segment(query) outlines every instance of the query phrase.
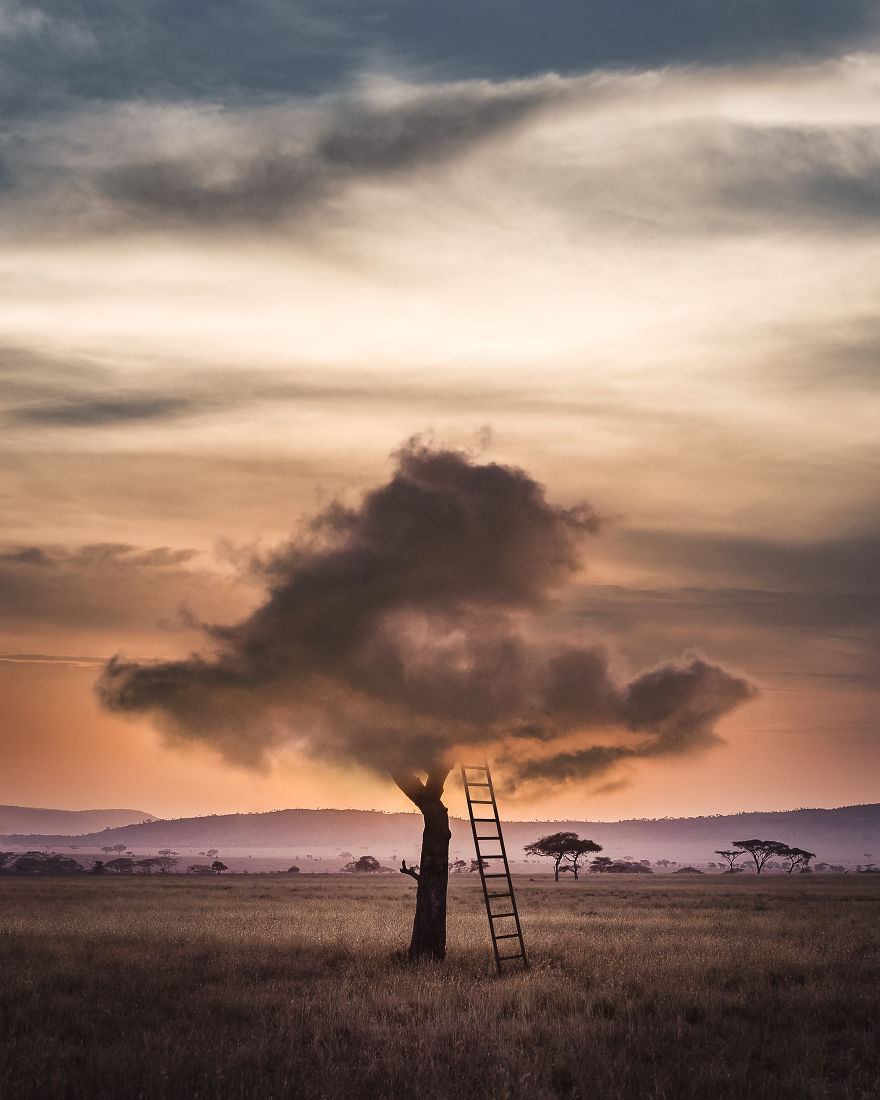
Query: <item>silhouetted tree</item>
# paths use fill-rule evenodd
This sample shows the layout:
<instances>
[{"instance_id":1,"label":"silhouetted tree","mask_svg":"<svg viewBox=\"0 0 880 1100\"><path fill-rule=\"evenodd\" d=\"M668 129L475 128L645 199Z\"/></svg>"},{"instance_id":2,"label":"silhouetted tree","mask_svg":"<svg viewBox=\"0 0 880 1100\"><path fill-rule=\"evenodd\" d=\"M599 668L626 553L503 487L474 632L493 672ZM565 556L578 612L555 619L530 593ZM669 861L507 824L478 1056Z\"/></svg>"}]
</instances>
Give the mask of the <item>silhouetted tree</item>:
<instances>
[{"instance_id":1,"label":"silhouetted tree","mask_svg":"<svg viewBox=\"0 0 880 1100\"><path fill-rule=\"evenodd\" d=\"M161 873L166 873L178 864L177 853L171 849L163 849L159 851L156 861L159 867Z\"/></svg>"},{"instance_id":2,"label":"silhouetted tree","mask_svg":"<svg viewBox=\"0 0 880 1100\"><path fill-rule=\"evenodd\" d=\"M56 854L39 851L30 851L16 857L11 865L10 870L18 874L45 874L56 875L77 873L83 870L82 866L74 859Z\"/></svg>"},{"instance_id":3,"label":"silhouetted tree","mask_svg":"<svg viewBox=\"0 0 880 1100\"><path fill-rule=\"evenodd\" d=\"M216 860L212 863L211 868L215 873L219 874L223 872L228 870L228 868L222 861Z\"/></svg>"},{"instance_id":4,"label":"silhouetted tree","mask_svg":"<svg viewBox=\"0 0 880 1100\"><path fill-rule=\"evenodd\" d=\"M744 854L743 850L732 850L715 850L715 854L721 855L728 865L728 869L725 873L733 873L740 869L735 867L735 862L738 857Z\"/></svg>"},{"instance_id":5,"label":"silhouetted tree","mask_svg":"<svg viewBox=\"0 0 880 1100\"><path fill-rule=\"evenodd\" d=\"M525 753L510 754L507 765L516 773L513 757L524 756L537 779L571 758L571 738L595 721L628 729L639 741L624 752L637 756L686 751L711 741L715 720L753 696L751 684L700 658L658 666L625 684L617 679L598 646L566 645L563 637L545 640L522 621L579 575L585 541L601 527L601 517L586 503L563 509L547 501L543 487L522 470L493 463L477 464L464 453L412 440L399 449L390 481L365 494L358 508L333 505L313 521L307 541L295 540L273 557L267 599L244 620L217 633L223 643L215 653L155 664L112 658L96 686L103 705L116 712L151 714L177 735L206 739L240 764L242 753L237 731L246 729L250 758L257 763L272 749L277 724L299 732L306 752L388 773L424 817L410 958L444 959L450 830L442 793L452 766L452 745L477 749L512 736L525 739ZM606 753L609 767L619 756L614 749Z\"/></svg>"},{"instance_id":6,"label":"silhouetted tree","mask_svg":"<svg viewBox=\"0 0 880 1100\"><path fill-rule=\"evenodd\" d=\"M187 873L192 874L208 874L212 873L212 866L205 864L192 864L187 867Z\"/></svg>"},{"instance_id":7,"label":"silhouetted tree","mask_svg":"<svg viewBox=\"0 0 880 1100\"><path fill-rule=\"evenodd\" d=\"M119 857L109 861L105 865L105 869L116 873L127 874L133 873L135 866L135 861L128 857Z\"/></svg>"},{"instance_id":8,"label":"silhouetted tree","mask_svg":"<svg viewBox=\"0 0 880 1100\"><path fill-rule=\"evenodd\" d=\"M205 854L207 858L211 858L216 860L219 855L219 851L214 848L208 848Z\"/></svg>"},{"instance_id":9,"label":"silhouetted tree","mask_svg":"<svg viewBox=\"0 0 880 1100\"><path fill-rule=\"evenodd\" d=\"M489 861L483 858L474 858L470 860L470 865L468 869L471 874L480 871L481 867L484 871L488 869L489 865Z\"/></svg>"},{"instance_id":10,"label":"silhouetted tree","mask_svg":"<svg viewBox=\"0 0 880 1100\"><path fill-rule=\"evenodd\" d=\"M796 867L805 870L809 870L809 864L811 860L815 858L815 854L796 847L790 847L783 855L784 860L789 864L785 868L790 875Z\"/></svg>"},{"instance_id":11,"label":"silhouetted tree","mask_svg":"<svg viewBox=\"0 0 880 1100\"><path fill-rule=\"evenodd\" d=\"M606 873L612 863L611 857L600 856L593 859L590 863L590 871L598 873Z\"/></svg>"},{"instance_id":12,"label":"silhouetted tree","mask_svg":"<svg viewBox=\"0 0 880 1100\"><path fill-rule=\"evenodd\" d=\"M414 878L417 884L416 909L408 955L410 959L446 959L446 924L449 844L451 836L448 820L448 811L442 800L444 785L451 769L447 763L436 763L430 769L423 780L414 772L395 771L391 773L395 783L419 809L423 818L423 829L420 859L418 869L410 868L402 861L400 872Z\"/></svg>"},{"instance_id":13,"label":"silhouetted tree","mask_svg":"<svg viewBox=\"0 0 880 1100\"><path fill-rule=\"evenodd\" d=\"M466 861L460 858L453 861L450 865L450 870L452 873L459 874L465 872L467 869L468 865Z\"/></svg>"},{"instance_id":14,"label":"silhouetted tree","mask_svg":"<svg viewBox=\"0 0 880 1100\"><path fill-rule=\"evenodd\" d=\"M652 869L641 862L635 862L631 860L619 860L611 862L609 866L604 870L609 873L631 873L642 874L646 873L651 874L653 873Z\"/></svg>"},{"instance_id":15,"label":"silhouetted tree","mask_svg":"<svg viewBox=\"0 0 880 1100\"><path fill-rule=\"evenodd\" d=\"M752 839L732 842L735 848L739 848L751 855L755 865L756 872L760 875L768 859L774 856L784 856L788 850L788 846L781 842L770 840Z\"/></svg>"},{"instance_id":16,"label":"silhouetted tree","mask_svg":"<svg viewBox=\"0 0 880 1100\"><path fill-rule=\"evenodd\" d=\"M555 881L559 880L560 869L572 872L577 881L581 857L590 852L598 852L602 850L601 846L589 839L581 839L575 832L560 832L540 838L534 842L523 847L528 853L553 859Z\"/></svg>"},{"instance_id":17,"label":"silhouetted tree","mask_svg":"<svg viewBox=\"0 0 880 1100\"><path fill-rule=\"evenodd\" d=\"M288 868L288 873L300 873L300 868L295 865Z\"/></svg>"},{"instance_id":18,"label":"silhouetted tree","mask_svg":"<svg viewBox=\"0 0 880 1100\"><path fill-rule=\"evenodd\" d=\"M0 872L2 872L15 856L15 852L10 852L0 851Z\"/></svg>"},{"instance_id":19,"label":"silhouetted tree","mask_svg":"<svg viewBox=\"0 0 880 1100\"><path fill-rule=\"evenodd\" d=\"M105 872L105 868L104 861L96 859L90 869L89 873L96 874L101 874Z\"/></svg>"},{"instance_id":20,"label":"silhouetted tree","mask_svg":"<svg viewBox=\"0 0 880 1100\"><path fill-rule=\"evenodd\" d=\"M374 873L381 870L381 863L374 857L369 855L365 855L356 860L345 865L344 871L352 873Z\"/></svg>"},{"instance_id":21,"label":"silhouetted tree","mask_svg":"<svg viewBox=\"0 0 880 1100\"><path fill-rule=\"evenodd\" d=\"M153 869L159 867L159 860L154 857L148 857L143 859L136 861L135 866L141 869L141 872L148 874L152 873Z\"/></svg>"}]
</instances>

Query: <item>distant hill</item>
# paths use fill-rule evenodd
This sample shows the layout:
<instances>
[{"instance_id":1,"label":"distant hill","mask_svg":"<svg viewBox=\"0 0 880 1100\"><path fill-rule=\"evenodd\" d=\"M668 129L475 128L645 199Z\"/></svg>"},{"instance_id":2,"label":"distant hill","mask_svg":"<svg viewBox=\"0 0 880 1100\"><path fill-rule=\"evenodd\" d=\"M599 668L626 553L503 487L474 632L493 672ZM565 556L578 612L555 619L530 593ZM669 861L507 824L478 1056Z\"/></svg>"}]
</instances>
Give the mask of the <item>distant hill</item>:
<instances>
[{"instance_id":1,"label":"distant hill","mask_svg":"<svg viewBox=\"0 0 880 1100\"><path fill-rule=\"evenodd\" d=\"M69 835L91 833L107 828L115 828L133 823L156 820L153 815L134 809L114 809L62 810L4 805L0 805L0 834L58 834L63 833Z\"/></svg>"},{"instance_id":2,"label":"distant hill","mask_svg":"<svg viewBox=\"0 0 880 1100\"><path fill-rule=\"evenodd\" d=\"M616 822L575 820L555 821L504 821L504 834L511 861L523 862L522 846L547 833L570 830L599 842L608 856L675 860L679 863L705 864L716 859L714 849L729 847L733 840L753 838L774 839L815 852L819 861L854 864L880 860L880 803L839 808L747 813L689 818L639 819ZM422 820L416 813L383 813L375 811L290 809L256 814L240 814L167 820L155 819L84 834L20 832L0 837L0 844L12 847L95 847L124 842L137 853L168 847L191 850L209 848L269 853L312 854L317 860L335 860L342 849L358 855L366 851L385 861L395 854L411 859L418 856ZM468 858L473 854L469 822L452 817L452 853ZM93 811L107 814L127 811ZM130 812L133 817L150 817Z\"/></svg>"}]
</instances>

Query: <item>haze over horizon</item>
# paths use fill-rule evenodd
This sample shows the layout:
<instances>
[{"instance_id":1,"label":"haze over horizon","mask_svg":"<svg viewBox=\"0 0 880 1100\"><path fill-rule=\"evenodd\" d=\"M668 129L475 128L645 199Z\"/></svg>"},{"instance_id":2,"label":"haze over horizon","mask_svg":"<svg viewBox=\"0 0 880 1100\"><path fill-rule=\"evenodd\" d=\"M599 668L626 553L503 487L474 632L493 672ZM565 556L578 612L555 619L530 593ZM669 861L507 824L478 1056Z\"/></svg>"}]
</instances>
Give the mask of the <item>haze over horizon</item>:
<instances>
[{"instance_id":1,"label":"haze over horizon","mask_svg":"<svg viewBox=\"0 0 880 1100\"><path fill-rule=\"evenodd\" d=\"M404 796L364 764L284 747L255 769L226 761L201 740L168 745L146 714L127 719L100 709L91 686L115 652L144 667L205 652L204 624L244 624L267 600L266 562L338 498L350 512L394 475L394 451L419 432L484 463L523 469L559 510L587 501L602 522L539 637L593 639L618 694L601 716L640 727L623 687L692 650L760 694L721 710L682 751L605 756L606 770L568 768L555 785L504 796L507 817L609 819L850 805L877 801L880 638L877 389L880 280L880 18L868 0L826 4L744 3L733 7L640 1L547 12L532 4L306 4L255 0L247 15L209 5L65 5L45 0L9 4L0 17L1 182L0 491L5 520L0 551L0 802L55 807L146 805L154 815L181 816L302 806L411 809Z\"/></svg>"}]
</instances>

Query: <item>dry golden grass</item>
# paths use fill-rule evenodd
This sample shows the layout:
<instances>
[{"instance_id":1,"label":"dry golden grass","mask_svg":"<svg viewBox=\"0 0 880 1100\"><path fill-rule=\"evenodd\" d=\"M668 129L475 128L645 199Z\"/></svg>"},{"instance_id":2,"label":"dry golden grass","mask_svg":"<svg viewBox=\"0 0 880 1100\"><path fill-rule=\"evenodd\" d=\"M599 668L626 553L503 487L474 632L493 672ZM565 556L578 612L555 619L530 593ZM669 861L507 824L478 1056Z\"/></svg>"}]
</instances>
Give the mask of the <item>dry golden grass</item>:
<instances>
[{"instance_id":1,"label":"dry golden grass","mask_svg":"<svg viewBox=\"0 0 880 1100\"><path fill-rule=\"evenodd\" d=\"M495 977L479 886L471 877L451 881L448 962L443 966L401 964L394 955L407 944L414 884L396 875L367 880L345 876L244 876L213 879L154 875L140 878L0 879L0 1014L4 1050L0 1066L0 1096L4 1098L273 1098L469 1097L696 1098L874 1098L880 1095L878 1020L880 882L870 877L587 878L578 883L520 879L516 884L532 969Z\"/></svg>"}]
</instances>

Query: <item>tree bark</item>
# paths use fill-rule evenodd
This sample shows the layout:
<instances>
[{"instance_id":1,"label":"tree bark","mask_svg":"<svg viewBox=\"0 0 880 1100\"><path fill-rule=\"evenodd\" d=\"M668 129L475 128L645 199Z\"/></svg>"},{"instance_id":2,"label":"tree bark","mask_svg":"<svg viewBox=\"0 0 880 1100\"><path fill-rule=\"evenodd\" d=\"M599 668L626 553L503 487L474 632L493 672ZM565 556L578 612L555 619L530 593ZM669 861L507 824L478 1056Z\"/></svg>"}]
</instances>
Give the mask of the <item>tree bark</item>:
<instances>
[{"instance_id":1,"label":"tree bark","mask_svg":"<svg viewBox=\"0 0 880 1100\"><path fill-rule=\"evenodd\" d=\"M427 780L423 782L414 773L392 773L395 782L419 808L424 819L421 855L417 881L416 908L408 957L413 960L429 959L443 961L446 953L446 922L449 845L451 836L448 820L448 812L441 798L445 781L450 769L443 765L429 771ZM403 864L402 873L412 874Z\"/></svg>"}]
</instances>

